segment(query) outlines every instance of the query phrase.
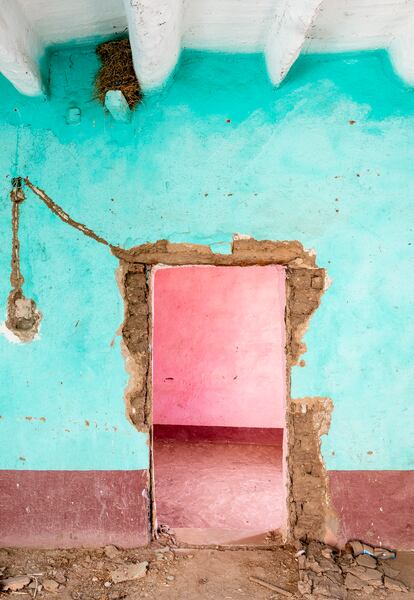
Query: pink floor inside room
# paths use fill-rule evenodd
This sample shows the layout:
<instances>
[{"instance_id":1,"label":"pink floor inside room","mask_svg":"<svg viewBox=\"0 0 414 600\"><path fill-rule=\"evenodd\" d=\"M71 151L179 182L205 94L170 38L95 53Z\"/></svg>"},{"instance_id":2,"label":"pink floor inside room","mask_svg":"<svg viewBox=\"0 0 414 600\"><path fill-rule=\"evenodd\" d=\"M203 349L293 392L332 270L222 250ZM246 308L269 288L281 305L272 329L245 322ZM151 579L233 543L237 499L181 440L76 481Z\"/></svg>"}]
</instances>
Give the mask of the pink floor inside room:
<instances>
[{"instance_id":1,"label":"pink floor inside room","mask_svg":"<svg viewBox=\"0 0 414 600\"><path fill-rule=\"evenodd\" d=\"M285 273L283 267L159 267L154 269L152 278L153 414L153 441L156 523L169 527L180 541L197 544L217 544L260 543L269 538L269 532L282 529L286 519L286 494L284 478L285 368L284 343Z\"/></svg>"}]
</instances>

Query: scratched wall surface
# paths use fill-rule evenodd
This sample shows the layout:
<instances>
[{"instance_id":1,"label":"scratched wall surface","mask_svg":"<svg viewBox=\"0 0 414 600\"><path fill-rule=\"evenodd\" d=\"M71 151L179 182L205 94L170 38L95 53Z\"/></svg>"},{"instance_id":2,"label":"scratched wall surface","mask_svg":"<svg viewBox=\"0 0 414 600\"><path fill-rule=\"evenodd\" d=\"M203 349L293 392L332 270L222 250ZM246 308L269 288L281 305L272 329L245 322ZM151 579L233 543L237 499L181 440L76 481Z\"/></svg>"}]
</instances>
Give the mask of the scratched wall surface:
<instances>
[{"instance_id":1,"label":"scratched wall surface","mask_svg":"<svg viewBox=\"0 0 414 600\"><path fill-rule=\"evenodd\" d=\"M301 57L282 87L273 90L268 81L261 56L185 52L170 87L145 99L129 125L115 124L94 98L93 82L98 64L92 47L68 46L51 54L50 99L31 99L20 96L3 78L0 82L0 155L1 195L0 296L4 312L9 288L10 176L27 174L73 216L113 242L125 247L162 238L207 244L226 253L234 232L240 232L260 239L297 240L317 252L318 265L325 267L332 281L306 335L306 367L293 370L293 396L324 395L334 399L332 428L323 441L323 455L329 470L412 470L414 466L413 433L413 255L412 236L414 177L414 94L394 76L384 52ZM136 470L148 468L147 439L126 420L123 395L127 381L117 330L122 320L122 302L115 280L116 261L107 250L63 224L30 193L22 209L21 243L26 294L33 296L43 314L40 339L24 347L0 337L0 465L1 469L56 470ZM80 125L66 124L67 110L75 105L82 110Z\"/></svg>"}]
</instances>

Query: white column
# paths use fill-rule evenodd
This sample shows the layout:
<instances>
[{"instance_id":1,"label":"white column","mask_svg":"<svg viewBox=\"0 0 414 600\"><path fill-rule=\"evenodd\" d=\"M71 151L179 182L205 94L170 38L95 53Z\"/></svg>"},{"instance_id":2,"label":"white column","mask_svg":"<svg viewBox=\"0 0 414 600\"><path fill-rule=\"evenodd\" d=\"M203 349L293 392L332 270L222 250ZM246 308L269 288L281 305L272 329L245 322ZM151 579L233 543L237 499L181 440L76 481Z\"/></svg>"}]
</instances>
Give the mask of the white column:
<instances>
[{"instance_id":1,"label":"white column","mask_svg":"<svg viewBox=\"0 0 414 600\"><path fill-rule=\"evenodd\" d=\"M183 0L124 0L125 7L128 23L129 35L133 56L134 67L138 79L144 91L161 87L175 68L181 48Z\"/></svg>"},{"instance_id":2,"label":"white column","mask_svg":"<svg viewBox=\"0 0 414 600\"><path fill-rule=\"evenodd\" d=\"M389 54L394 68L396 72L403 80L407 84L414 87L414 19L411 19L399 32L395 34L394 38L391 43L389 49Z\"/></svg>"},{"instance_id":3,"label":"white column","mask_svg":"<svg viewBox=\"0 0 414 600\"><path fill-rule=\"evenodd\" d=\"M39 66L39 61L42 51L42 45L37 35L23 11L18 0L0 0L0 71L21 93L32 96L38 95L43 92Z\"/></svg>"},{"instance_id":4,"label":"white column","mask_svg":"<svg viewBox=\"0 0 414 600\"><path fill-rule=\"evenodd\" d=\"M277 0L277 6L268 35L264 50L267 68L269 77L274 85L280 85L300 53L306 39L306 35L310 28L323 0Z\"/></svg>"}]
</instances>

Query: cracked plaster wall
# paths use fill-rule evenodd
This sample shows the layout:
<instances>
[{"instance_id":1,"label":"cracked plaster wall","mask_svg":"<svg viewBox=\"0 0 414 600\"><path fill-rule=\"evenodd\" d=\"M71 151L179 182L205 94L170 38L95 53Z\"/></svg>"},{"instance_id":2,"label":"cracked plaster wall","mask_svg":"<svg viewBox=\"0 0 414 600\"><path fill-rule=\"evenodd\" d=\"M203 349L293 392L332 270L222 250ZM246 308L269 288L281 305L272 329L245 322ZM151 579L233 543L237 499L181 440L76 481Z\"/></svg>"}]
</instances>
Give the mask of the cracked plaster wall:
<instances>
[{"instance_id":1,"label":"cracked plaster wall","mask_svg":"<svg viewBox=\"0 0 414 600\"><path fill-rule=\"evenodd\" d=\"M328 469L413 469L412 436L412 339L406 334L412 313L412 196L414 181L412 166L414 95L395 78L384 53L302 57L285 85L277 91L270 87L261 57L186 52L172 86L158 95L149 96L135 114L131 125L115 125L91 96L97 61L91 49L70 47L53 54L51 62L51 100L22 98L1 78L0 136L4 142L0 150L2 200L0 212L4 242L0 250L0 292L5 313L10 259L9 176L27 174L72 215L114 243L127 247L163 238L210 245L226 254L234 232L247 233L259 239L297 240L317 252L318 261L333 281L305 336L305 368L295 367L292 374L292 397L331 397L335 405L329 435L323 438L322 453ZM26 295L34 299L43 316L40 339L23 347L0 337L2 380L0 396L1 468L14 469L140 469L148 467L147 436L126 420L123 396L128 380L117 332L123 319L122 299L114 276L119 261L103 248L61 223L29 193L21 217L22 264ZM82 116L79 126L68 126L66 118L70 106L79 106ZM402 295L401 281L408 283Z\"/></svg>"}]
</instances>

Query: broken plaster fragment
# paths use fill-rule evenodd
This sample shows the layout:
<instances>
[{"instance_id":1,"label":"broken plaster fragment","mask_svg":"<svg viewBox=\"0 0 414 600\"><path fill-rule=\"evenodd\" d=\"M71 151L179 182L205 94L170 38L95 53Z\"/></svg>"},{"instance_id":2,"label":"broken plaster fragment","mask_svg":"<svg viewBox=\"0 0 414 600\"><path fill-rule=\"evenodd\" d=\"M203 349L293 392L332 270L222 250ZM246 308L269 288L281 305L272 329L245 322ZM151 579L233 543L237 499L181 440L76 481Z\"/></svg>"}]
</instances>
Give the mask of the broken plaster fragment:
<instances>
[{"instance_id":1,"label":"broken plaster fragment","mask_svg":"<svg viewBox=\"0 0 414 600\"><path fill-rule=\"evenodd\" d=\"M6 326L8 330L18 337L21 342L31 342L38 332L41 318L41 314L36 307L34 300L25 297L22 291L19 289L11 291L8 298Z\"/></svg>"}]
</instances>

